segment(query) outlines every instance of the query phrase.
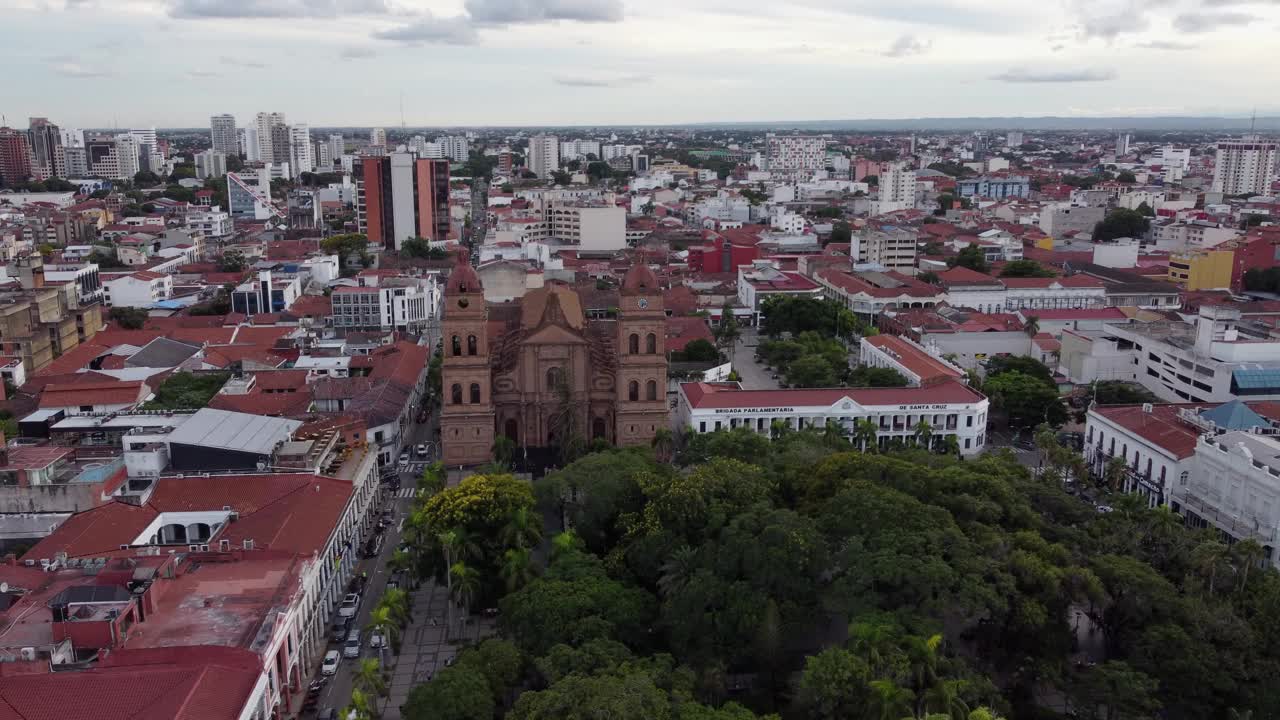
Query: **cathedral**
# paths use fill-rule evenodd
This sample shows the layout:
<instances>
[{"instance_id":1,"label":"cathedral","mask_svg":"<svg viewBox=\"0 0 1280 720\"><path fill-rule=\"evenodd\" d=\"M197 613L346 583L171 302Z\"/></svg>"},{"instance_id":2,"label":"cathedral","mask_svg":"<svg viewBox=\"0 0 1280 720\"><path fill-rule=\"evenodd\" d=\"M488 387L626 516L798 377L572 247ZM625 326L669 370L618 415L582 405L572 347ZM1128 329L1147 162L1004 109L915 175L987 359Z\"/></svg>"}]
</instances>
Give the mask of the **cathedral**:
<instances>
[{"instance_id":1,"label":"cathedral","mask_svg":"<svg viewBox=\"0 0 1280 720\"><path fill-rule=\"evenodd\" d=\"M441 434L443 461L449 465L474 465L490 461L496 436L510 437L519 453L559 448L568 442L602 439L618 446L647 444L668 421L665 316L662 292L652 271L644 263L633 266L626 274L619 293L616 316L606 319L587 318L579 292L567 285L553 281L509 303L487 304L477 272L464 262L455 268L448 281L444 298L442 322L443 344Z\"/></svg>"}]
</instances>

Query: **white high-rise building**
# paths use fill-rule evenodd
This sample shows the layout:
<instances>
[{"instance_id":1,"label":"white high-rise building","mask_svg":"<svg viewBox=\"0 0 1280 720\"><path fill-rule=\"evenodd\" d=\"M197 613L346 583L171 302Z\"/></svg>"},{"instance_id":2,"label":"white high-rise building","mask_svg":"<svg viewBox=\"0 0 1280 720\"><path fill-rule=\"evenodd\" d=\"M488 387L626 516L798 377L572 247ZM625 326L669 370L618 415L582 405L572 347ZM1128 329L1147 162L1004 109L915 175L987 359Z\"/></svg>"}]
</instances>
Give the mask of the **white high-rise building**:
<instances>
[{"instance_id":1,"label":"white high-rise building","mask_svg":"<svg viewBox=\"0 0 1280 720\"><path fill-rule=\"evenodd\" d=\"M238 154L239 150L236 123L234 116L227 114L211 115L211 126L212 150L225 155Z\"/></svg>"},{"instance_id":2,"label":"white high-rise building","mask_svg":"<svg viewBox=\"0 0 1280 720\"><path fill-rule=\"evenodd\" d=\"M117 178L131 179L141 170L140 159L140 153L142 149L142 145L133 133L119 135L115 137L115 146Z\"/></svg>"},{"instance_id":3,"label":"white high-rise building","mask_svg":"<svg viewBox=\"0 0 1280 720\"><path fill-rule=\"evenodd\" d=\"M566 141L560 142L560 157L566 160L584 158L589 154L601 159L601 145L599 141L582 140L578 140Z\"/></svg>"},{"instance_id":4,"label":"white high-rise building","mask_svg":"<svg viewBox=\"0 0 1280 720\"><path fill-rule=\"evenodd\" d=\"M1115 151L1116 157L1124 156L1129 154L1131 141L1131 135L1122 133L1117 136Z\"/></svg>"},{"instance_id":5,"label":"white high-rise building","mask_svg":"<svg viewBox=\"0 0 1280 720\"><path fill-rule=\"evenodd\" d=\"M196 178L202 180L212 177L220 177L226 174L226 154L212 150L207 150L194 155Z\"/></svg>"},{"instance_id":6,"label":"white high-rise building","mask_svg":"<svg viewBox=\"0 0 1280 720\"><path fill-rule=\"evenodd\" d=\"M1252 194L1264 195L1269 193L1271 183L1276 179L1280 157L1280 143L1273 141L1264 141L1256 135L1248 135L1239 140L1220 141L1217 145L1215 168L1212 191L1229 195Z\"/></svg>"},{"instance_id":7,"label":"white high-rise building","mask_svg":"<svg viewBox=\"0 0 1280 720\"><path fill-rule=\"evenodd\" d=\"M332 168L331 145L326 141L315 141L313 144L313 151L316 162L317 170L321 172L329 172Z\"/></svg>"},{"instance_id":8,"label":"white high-rise building","mask_svg":"<svg viewBox=\"0 0 1280 720\"><path fill-rule=\"evenodd\" d=\"M270 113L260 112L256 114L254 126L256 130L257 138L258 156L257 160L267 162L273 159L272 128L279 125L286 125L285 113Z\"/></svg>"},{"instance_id":9,"label":"white high-rise building","mask_svg":"<svg viewBox=\"0 0 1280 720\"><path fill-rule=\"evenodd\" d=\"M370 133L370 145L386 147L387 143L386 133L384 128L373 128Z\"/></svg>"},{"instance_id":10,"label":"white high-rise building","mask_svg":"<svg viewBox=\"0 0 1280 720\"><path fill-rule=\"evenodd\" d=\"M80 129L59 127L59 131L61 136L61 143L64 148L70 148L74 147L85 148L85 140L84 131Z\"/></svg>"},{"instance_id":11,"label":"white high-rise building","mask_svg":"<svg viewBox=\"0 0 1280 720\"><path fill-rule=\"evenodd\" d=\"M879 213L889 212L915 207L916 172L909 170L904 163L897 162L883 164L879 178L879 204L875 211Z\"/></svg>"},{"instance_id":12,"label":"white high-rise building","mask_svg":"<svg viewBox=\"0 0 1280 720\"><path fill-rule=\"evenodd\" d=\"M336 163L345 153L345 138L341 133L329 134L328 143L330 147L329 153L330 163Z\"/></svg>"},{"instance_id":13,"label":"white high-rise building","mask_svg":"<svg viewBox=\"0 0 1280 720\"><path fill-rule=\"evenodd\" d=\"M769 170L819 170L825 167L826 146L830 136L823 135L778 135L769 132L766 136L766 151Z\"/></svg>"},{"instance_id":14,"label":"white high-rise building","mask_svg":"<svg viewBox=\"0 0 1280 720\"><path fill-rule=\"evenodd\" d=\"M239 133L240 137L240 146L243 150L246 160L250 162L258 162L262 161L261 147L258 132L256 125L251 125L240 129Z\"/></svg>"},{"instance_id":15,"label":"white high-rise building","mask_svg":"<svg viewBox=\"0 0 1280 720\"><path fill-rule=\"evenodd\" d=\"M137 139L139 145L148 145L153 149L158 148L158 141L156 129L153 127L148 129L133 129L129 131L130 135Z\"/></svg>"},{"instance_id":16,"label":"white high-rise building","mask_svg":"<svg viewBox=\"0 0 1280 720\"><path fill-rule=\"evenodd\" d=\"M308 125L304 123L291 125L289 130L290 146L290 163L295 175L304 172L311 172L315 170L315 160L313 155L311 138Z\"/></svg>"},{"instance_id":17,"label":"white high-rise building","mask_svg":"<svg viewBox=\"0 0 1280 720\"><path fill-rule=\"evenodd\" d=\"M465 162L469 156L469 142L465 136L443 136L436 139L436 144L439 146L442 156L458 162Z\"/></svg>"},{"instance_id":18,"label":"white high-rise building","mask_svg":"<svg viewBox=\"0 0 1280 720\"><path fill-rule=\"evenodd\" d=\"M1006 146L1010 148L1018 148L1024 144L1024 133L1020 131L1011 131L1007 134L1006 141Z\"/></svg>"},{"instance_id":19,"label":"white high-rise building","mask_svg":"<svg viewBox=\"0 0 1280 720\"><path fill-rule=\"evenodd\" d=\"M539 134L530 138L528 153L528 169L542 179L550 178L553 172L558 171L560 164L559 147L559 141L556 136Z\"/></svg>"}]
</instances>

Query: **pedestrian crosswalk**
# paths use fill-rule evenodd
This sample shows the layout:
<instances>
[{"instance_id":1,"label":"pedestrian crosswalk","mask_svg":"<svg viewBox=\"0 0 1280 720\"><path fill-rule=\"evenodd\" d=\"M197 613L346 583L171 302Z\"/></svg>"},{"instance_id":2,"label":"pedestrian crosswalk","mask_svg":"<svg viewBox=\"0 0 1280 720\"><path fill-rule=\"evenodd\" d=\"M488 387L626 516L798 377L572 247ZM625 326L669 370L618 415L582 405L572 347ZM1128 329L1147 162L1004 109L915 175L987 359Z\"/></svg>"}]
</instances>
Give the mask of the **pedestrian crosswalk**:
<instances>
[{"instance_id":1,"label":"pedestrian crosswalk","mask_svg":"<svg viewBox=\"0 0 1280 720\"><path fill-rule=\"evenodd\" d=\"M395 496L398 498L406 499L414 497L416 490L415 488L403 488L395 492Z\"/></svg>"}]
</instances>

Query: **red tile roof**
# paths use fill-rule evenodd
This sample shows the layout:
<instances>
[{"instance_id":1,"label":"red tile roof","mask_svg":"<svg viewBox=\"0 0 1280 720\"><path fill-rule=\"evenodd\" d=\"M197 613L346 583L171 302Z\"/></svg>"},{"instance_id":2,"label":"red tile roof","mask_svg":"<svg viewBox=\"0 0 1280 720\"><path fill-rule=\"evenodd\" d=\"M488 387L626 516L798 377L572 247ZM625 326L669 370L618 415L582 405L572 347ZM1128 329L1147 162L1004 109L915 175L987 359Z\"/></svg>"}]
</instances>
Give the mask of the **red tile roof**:
<instances>
[{"instance_id":1,"label":"red tile roof","mask_svg":"<svg viewBox=\"0 0 1280 720\"><path fill-rule=\"evenodd\" d=\"M48 408L101 405L131 405L140 402L150 391L143 381L105 381L94 383L54 384L46 386L40 396L39 407Z\"/></svg>"},{"instance_id":2,"label":"red tile roof","mask_svg":"<svg viewBox=\"0 0 1280 720\"><path fill-rule=\"evenodd\" d=\"M736 384L682 383L681 388L693 408L700 409L767 407L828 407L847 397L862 406L879 406L929 404L959 404L976 403L986 399L981 393L956 381L947 381L935 385L912 388L860 388L753 390L741 390Z\"/></svg>"},{"instance_id":3,"label":"red tile roof","mask_svg":"<svg viewBox=\"0 0 1280 720\"><path fill-rule=\"evenodd\" d=\"M261 674L262 658L246 649L196 646L159 650L115 650L90 669L52 672L45 665L42 673L6 673L0 685L0 720L92 719L97 720L234 720L242 716Z\"/></svg>"},{"instance_id":4,"label":"red tile roof","mask_svg":"<svg viewBox=\"0 0 1280 720\"><path fill-rule=\"evenodd\" d=\"M1097 406L1090 411L1127 430L1156 446L1164 449L1178 459L1187 458L1193 455L1200 432L1197 428L1182 422L1176 417L1180 409L1204 409L1216 407L1215 403L1199 404L1153 404L1151 412L1145 412L1142 405ZM1109 441L1103 450L1110 451ZM1121 446L1118 442L1117 454Z\"/></svg>"},{"instance_id":5,"label":"red tile roof","mask_svg":"<svg viewBox=\"0 0 1280 720\"><path fill-rule=\"evenodd\" d=\"M681 351L691 342L698 339L702 339L715 344L714 336L706 321L700 316L673 316L665 319L666 331L665 347L668 352Z\"/></svg>"},{"instance_id":6,"label":"red tile roof","mask_svg":"<svg viewBox=\"0 0 1280 720\"><path fill-rule=\"evenodd\" d=\"M880 334L864 339L867 343L884 352L912 373L919 377L922 385L930 384L943 380L963 377L963 373L932 356L928 352L906 339L892 335Z\"/></svg>"}]
</instances>

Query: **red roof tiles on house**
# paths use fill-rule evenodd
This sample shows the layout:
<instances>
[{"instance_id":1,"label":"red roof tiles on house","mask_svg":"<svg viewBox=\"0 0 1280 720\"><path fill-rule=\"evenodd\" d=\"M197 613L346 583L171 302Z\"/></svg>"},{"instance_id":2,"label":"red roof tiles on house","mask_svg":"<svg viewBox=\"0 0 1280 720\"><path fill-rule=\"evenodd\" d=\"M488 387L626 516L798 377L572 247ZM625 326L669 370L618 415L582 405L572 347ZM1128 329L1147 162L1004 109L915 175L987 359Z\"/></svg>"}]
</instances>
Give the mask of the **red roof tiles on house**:
<instances>
[{"instance_id":1,"label":"red roof tiles on house","mask_svg":"<svg viewBox=\"0 0 1280 720\"><path fill-rule=\"evenodd\" d=\"M906 339L892 335L880 334L865 339L868 344L884 352L919 378L922 385L934 383L943 380L963 377L963 373L932 356L926 351Z\"/></svg>"}]
</instances>

